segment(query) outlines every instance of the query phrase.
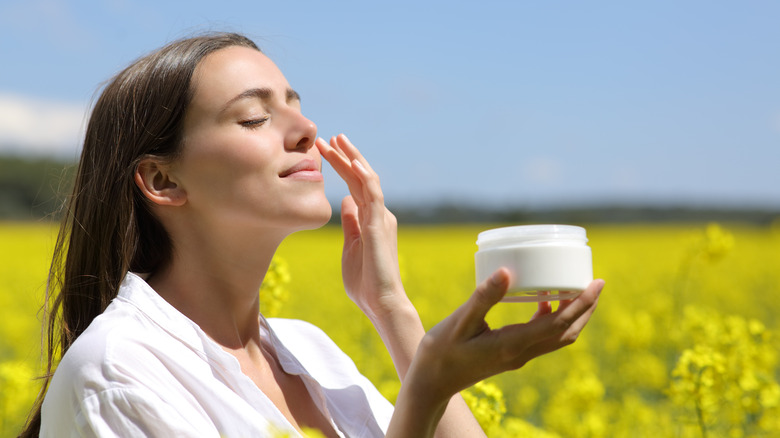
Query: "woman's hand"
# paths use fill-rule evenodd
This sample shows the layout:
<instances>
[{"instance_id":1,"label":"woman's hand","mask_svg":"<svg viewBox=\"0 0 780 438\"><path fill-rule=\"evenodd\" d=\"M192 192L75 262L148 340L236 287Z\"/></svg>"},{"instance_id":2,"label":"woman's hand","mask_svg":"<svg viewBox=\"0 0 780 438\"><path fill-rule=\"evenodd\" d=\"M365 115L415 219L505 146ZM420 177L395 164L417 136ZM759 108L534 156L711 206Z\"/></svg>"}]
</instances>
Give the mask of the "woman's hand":
<instances>
[{"instance_id":1,"label":"woman's hand","mask_svg":"<svg viewBox=\"0 0 780 438\"><path fill-rule=\"evenodd\" d=\"M385 206L379 178L365 159L344 134L331 138L329 144L319 137L316 142L319 151L346 183L352 195L344 198L341 208L341 217L344 236L344 244L342 260L342 272L345 288L348 295L375 324L377 319L381 319L386 313L394 311L399 305L406 306L408 301L402 286L398 265L397 246L397 222L395 217Z\"/></svg>"},{"instance_id":2,"label":"woman's hand","mask_svg":"<svg viewBox=\"0 0 780 438\"><path fill-rule=\"evenodd\" d=\"M411 417L411 424L423 425L422 430L433 430L436 424L426 425L426 421L437 418L452 395L488 377L521 367L531 359L556 350L575 341L595 310L604 282L596 279L575 299L562 301L556 311L552 312L550 304L546 302L539 303L539 309L529 322L510 325L492 330L484 320L489 309L501 300L507 290L509 282L509 272L502 268L479 286L469 300L429 331L424 337L410 367L396 406L402 405ZM398 431L407 430L403 424L397 424ZM398 436L411 436L404 432Z\"/></svg>"},{"instance_id":3,"label":"woman's hand","mask_svg":"<svg viewBox=\"0 0 780 438\"><path fill-rule=\"evenodd\" d=\"M604 285L603 280L594 280L576 299L562 300L557 310L553 313L549 302L539 302L539 309L529 322L510 325L492 330L485 320L486 313L506 294L510 278L508 270L502 268L495 272L492 277L479 285L469 300L429 331L424 337L410 370L422 376L432 394L447 398L454 393L470 386L479 381L502 372L519 368L532 359L570 344L575 341L595 310L599 296Z\"/></svg>"}]
</instances>

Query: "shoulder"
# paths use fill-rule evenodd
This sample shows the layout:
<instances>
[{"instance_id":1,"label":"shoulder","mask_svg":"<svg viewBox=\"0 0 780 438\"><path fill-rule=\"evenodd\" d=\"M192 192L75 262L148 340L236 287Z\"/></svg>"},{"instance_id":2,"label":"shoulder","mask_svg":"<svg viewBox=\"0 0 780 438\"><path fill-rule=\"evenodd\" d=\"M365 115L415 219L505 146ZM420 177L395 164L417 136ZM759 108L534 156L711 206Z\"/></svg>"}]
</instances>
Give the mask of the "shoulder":
<instances>
[{"instance_id":1,"label":"shoulder","mask_svg":"<svg viewBox=\"0 0 780 438\"><path fill-rule=\"evenodd\" d=\"M149 367L152 363L147 360L154 344L161 341L159 330L147 321L130 306L120 301L115 300L104 313L97 317L69 348L58 365L47 393L47 398L56 396L61 389L67 394L78 393L85 398L95 391L117 386L118 382L116 372L120 369L126 370L127 366L122 364L144 363Z\"/></svg>"},{"instance_id":2,"label":"shoulder","mask_svg":"<svg viewBox=\"0 0 780 438\"><path fill-rule=\"evenodd\" d=\"M188 354L186 349L134 306L121 300L114 300L104 313L97 317L69 348L58 365L47 391L45 406L58 406L57 411L62 412L65 406L72 406L74 410L83 407L83 400L113 391L147 391L161 395L176 363L181 362L183 354Z\"/></svg>"},{"instance_id":3,"label":"shoulder","mask_svg":"<svg viewBox=\"0 0 780 438\"><path fill-rule=\"evenodd\" d=\"M358 375L359 371L350 357L340 349L338 345L320 328L306 321L291 319L272 318L268 320L274 334L282 344L309 373L316 377L325 377L331 375Z\"/></svg>"},{"instance_id":4,"label":"shoulder","mask_svg":"<svg viewBox=\"0 0 780 438\"><path fill-rule=\"evenodd\" d=\"M115 300L104 313L97 317L69 348L58 365L48 388L42 411L42 425L46 427L53 425L61 425L83 422L92 401L104 405L118 406L116 402L133 399L132 393L144 392L143 388L134 388L131 379L119 377L120 372L127 372L125 368L117 365L123 361L116 355L143 360L145 349L139 340L145 338L150 338L147 327L125 306ZM151 400L147 394L144 399Z\"/></svg>"},{"instance_id":5,"label":"shoulder","mask_svg":"<svg viewBox=\"0 0 780 438\"><path fill-rule=\"evenodd\" d=\"M64 355L56 370L53 383L66 382L72 384L79 384L84 379L93 380L103 378L103 366L110 362L115 353L137 348L138 340L155 338L148 336L149 327L145 327L144 321L127 306L120 302L114 301L104 313L95 318L85 331L77 338Z\"/></svg>"},{"instance_id":6,"label":"shoulder","mask_svg":"<svg viewBox=\"0 0 780 438\"><path fill-rule=\"evenodd\" d=\"M176 407L153 392L139 388L117 388L103 390L81 400L77 406L70 404L57 404L47 397L42 411L40 437L76 436L103 436L108 437L131 436L167 436L190 437L200 436L210 429L209 424L191 416L184 416Z\"/></svg>"},{"instance_id":7,"label":"shoulder","mask_svg":"<svg viewBox=\"0 0 780 438\"><path fill-rule=\"evenodd\" d=\"M182 333L173 333L139 309L137 304L118 298L80 335L64 355L53 376L46 394L42 411L42 423L51 431L79 430L83 427L93 431L124 431L126 436L144 436L150 431L168 431L154 436L198 436L182 432L196 426L203 431L213 426L204 414L194 390L212 384L208 378L212 373L209 363L201 357L194 345L183 341ZM213 391L202 391L213 396Z\"/></svg>"},{"instance_id":8,"label":"shoulder","mask_svg":"<svg viewBox=\"0 0 780 438\"><path fill-rule=\"evenodd\" d=\"M159 376L169 375L180 369L186 363L188 367L197 369L198 348L202 347L202 339L195 325L161 298L138 276L129 273L123 282L118 295L102 314L98 315L68 349L57 368L52 382L55 390L58 385L66 385L85 397L90 395L90 391L105 388L115 388L130 384L145 384L152 387Z\"/></svg>"}]
</instances>

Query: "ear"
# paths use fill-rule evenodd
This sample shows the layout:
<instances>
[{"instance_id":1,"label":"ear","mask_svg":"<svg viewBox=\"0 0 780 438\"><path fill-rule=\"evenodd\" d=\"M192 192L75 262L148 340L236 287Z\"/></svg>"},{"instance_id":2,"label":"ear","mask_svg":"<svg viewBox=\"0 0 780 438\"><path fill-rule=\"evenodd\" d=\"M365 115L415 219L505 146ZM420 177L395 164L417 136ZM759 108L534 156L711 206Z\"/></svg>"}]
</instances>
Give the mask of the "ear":
<instances>
[{"instance_id":1,"label":"ear","mask_svg":"<svg viewBox=\"0 0 780 438\"><path fill-rule=\"evenodd\" d=\"M154 157L142 158L137 167L134 176L134 181L146 198L155 204L159 205L180 206L186 202L186 191L172 179L169 165Z\"/></svg>"}]
</instances>

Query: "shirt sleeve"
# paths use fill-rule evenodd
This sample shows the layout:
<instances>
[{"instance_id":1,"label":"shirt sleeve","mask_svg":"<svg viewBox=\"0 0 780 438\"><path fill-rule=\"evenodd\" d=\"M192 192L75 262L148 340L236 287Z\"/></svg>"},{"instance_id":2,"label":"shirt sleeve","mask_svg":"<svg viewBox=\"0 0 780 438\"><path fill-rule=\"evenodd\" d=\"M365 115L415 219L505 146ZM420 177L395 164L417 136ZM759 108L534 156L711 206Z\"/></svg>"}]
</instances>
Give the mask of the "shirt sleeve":
<instances>
[{"instance_id":1,"label":"shirt sleeve","mask_svg":"<svg viewBox=\"0 0 780 438\"><path fill-rule=\"evenodd\" d=\"M196 437L219 436L217 431L188 421L172 406L150 391L139 388L128 389L116 388L102 391L84 399L74 420L74 435L80 437L125 437L134 436L157 437ZM58 431L47 434L42 430L41 436L56 436Z\"/></svg>"}]
</instances>

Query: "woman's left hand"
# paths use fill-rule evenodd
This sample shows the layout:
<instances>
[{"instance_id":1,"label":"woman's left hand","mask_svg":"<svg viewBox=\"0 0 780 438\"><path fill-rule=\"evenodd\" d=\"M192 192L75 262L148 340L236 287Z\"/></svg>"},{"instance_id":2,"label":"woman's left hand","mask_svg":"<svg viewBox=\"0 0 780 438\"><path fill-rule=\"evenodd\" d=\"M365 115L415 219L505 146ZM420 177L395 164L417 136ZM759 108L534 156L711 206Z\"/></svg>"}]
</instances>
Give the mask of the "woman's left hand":
<instances>
[{"instance_id":1,"label":"woman's left hand","mask_svg":"<svg viewBox=\"0 0 780 438\"><path fill-rule=\"evenodd\" d=\"M344 235L344 244L342 260L342 275L347 294L373 322L394 310L400 305L409 304L399 274L397 250L397 219L386 207L378 176L355 146L343 135L331 138L329 144L319 137L315 143L322 155L346 183L351 194L343 199L341 209L341 218Z\"/></svg>"}]
</instances>

